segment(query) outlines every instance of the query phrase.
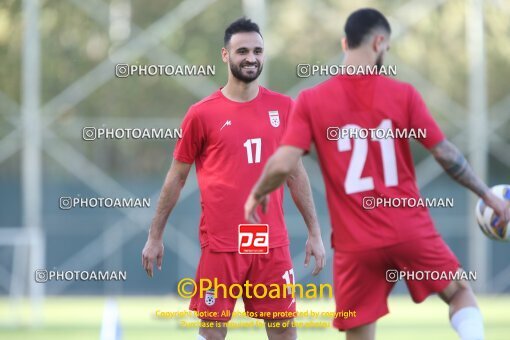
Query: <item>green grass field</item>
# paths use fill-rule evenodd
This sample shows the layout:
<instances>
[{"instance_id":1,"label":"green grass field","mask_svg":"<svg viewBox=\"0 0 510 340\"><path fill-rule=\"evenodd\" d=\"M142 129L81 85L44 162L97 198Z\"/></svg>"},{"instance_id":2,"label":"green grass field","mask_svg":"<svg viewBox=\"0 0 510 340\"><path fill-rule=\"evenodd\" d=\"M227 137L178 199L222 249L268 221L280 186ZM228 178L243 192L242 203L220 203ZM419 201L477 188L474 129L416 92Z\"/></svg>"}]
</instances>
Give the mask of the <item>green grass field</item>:
<instances>
[{"instance_id":1,"label":"green grass field","mask_svg":"<svg viewBox=\"0 0 510 340\"><path fill-rule=\"evenodd\" d=\"M75 340L88 339L98 339L105 300L101 297L54 297L45 299L44 308L44 321L40 327L30 327L30 315L27 303L18 304L15 309L6 298L0 299L0 340L20 339L27 340L71 339ZM168 296L162 297L122 297L117 300L120 316L123 338L128 340L151 339L196 339L196 328L183 328L179 323L184 320L194 321L194 318L174 319L156 317L156 310L174 312L187 310L187 300ZM457 339L456 335L450 328L447 316L447 306L436 297L431 297L421 305L415 305L407 295L390 298L390 314L382 319L378 324L377 339L387 340L411 339L416 340L435 339L440 340ZM510 296L478 298L484 315L487 340L510 340ZM344 339L345 335L328 326L327 328L315 328L299 329L299 339ZM263 328L255 326L250 328L233 329L229 331L227 339L267 339ZM334 305L332 300L312 301L299 300L298 311L334 311ZM240 323L252 320L244 317L235 317L232 322ZM330 319L324 318L315 319L330 323ZM235 310L242 311L242 301ZM311 319L299 319L305 321Z\"/></svg>"}]
</instances>

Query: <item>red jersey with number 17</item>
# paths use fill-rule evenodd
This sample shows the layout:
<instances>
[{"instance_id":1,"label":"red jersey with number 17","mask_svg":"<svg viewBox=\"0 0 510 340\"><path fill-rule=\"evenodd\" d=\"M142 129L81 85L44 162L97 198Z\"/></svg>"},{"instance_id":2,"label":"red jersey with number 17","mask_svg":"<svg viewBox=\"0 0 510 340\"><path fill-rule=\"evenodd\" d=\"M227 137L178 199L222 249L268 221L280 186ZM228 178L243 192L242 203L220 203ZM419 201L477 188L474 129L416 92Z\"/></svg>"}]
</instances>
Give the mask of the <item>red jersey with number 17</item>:
<instances>
[{"instance_id":1,"label":"red jersey with number 17","mask_svg":"<svg viewBox=\"0 0 510 340\"><path fill-rule=\"evenodd\" d=\"M267 160L278 147L287 124L287 120L292 104L291 98L260 87L256 98L248 102L234 102L225 97L220 90L190 107L182 124L182 137L177 143L174 152L174 159L187 163L195 163L201 197L202 210L199 231L201 247L209 246L212 251L234 252L238 250L238 224L248 223L244 218L244 203L255 183L261 174ZM267 212L263 214L259 212L261 223L269 225L269 247L274 248L289 244L283 216L283 189L281 188L270 195Z\"/></svg>"},{"instance_id":2,"label":"red jersey with number 17","mask_svg":"<svg viewBox=\"0 0 510 340\"><path fill-rule=\"evenodd\" d=\"M332 226L332 245L336 250L353 251L380 247L437 234L427 208L413 203L406 207L374 206L376 200L404 199L410 202L419 202L420 195L417 185L408 136L418 136L417 140L428 149L445 139L444 135L428 111L418 92L410 85L382 76L354 76L340 75L332 78L300 94L294 107L282 144L294 146L308 151L311 143L315 143L325 183L328 205Z\"/></svg>"}]
</instances>

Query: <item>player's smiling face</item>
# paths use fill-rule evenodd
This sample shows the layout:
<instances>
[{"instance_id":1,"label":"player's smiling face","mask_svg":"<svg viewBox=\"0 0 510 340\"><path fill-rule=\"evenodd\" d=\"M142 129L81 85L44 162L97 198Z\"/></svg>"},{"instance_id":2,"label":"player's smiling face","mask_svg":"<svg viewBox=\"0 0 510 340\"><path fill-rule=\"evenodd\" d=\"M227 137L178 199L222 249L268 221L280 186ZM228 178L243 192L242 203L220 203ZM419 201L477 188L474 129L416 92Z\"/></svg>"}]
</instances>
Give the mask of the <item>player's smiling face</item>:
<instances>
[{"instance_id":1,"label":"player's smiling face","mask_svg":"<svg viewBox=\"0 0 510 340\"><path fill-rule=\"evenodd\" d=\"M222 53L223 61L229 64L229 70L234 77L246 83L249 83L257 79L262 71L264 58L263 39L257 32L243 32L232 35L231 39L227 47L223 49Z\"/></svg>"}]
</instances>

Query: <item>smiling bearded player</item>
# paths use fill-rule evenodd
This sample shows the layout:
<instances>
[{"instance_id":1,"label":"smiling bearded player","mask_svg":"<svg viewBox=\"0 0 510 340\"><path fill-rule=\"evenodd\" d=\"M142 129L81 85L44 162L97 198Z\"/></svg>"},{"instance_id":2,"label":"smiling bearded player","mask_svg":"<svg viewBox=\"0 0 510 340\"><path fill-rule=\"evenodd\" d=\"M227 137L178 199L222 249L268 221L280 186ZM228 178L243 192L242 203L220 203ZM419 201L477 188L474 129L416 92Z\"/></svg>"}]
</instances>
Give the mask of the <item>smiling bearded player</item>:
<instances>
[{"instance_id":1,"label":"smiling bearded player","mask_svg":"<svg viewBox=\"0 0 510 340\"><path fill-rule=\"evenodd\" d=\"M195 163L201 197L202 214L200 221L199 233L202 252L196 275L196 281L206 279L226 285L243 284L248 281L252 284L279 285L294 283L294 274L289 249L289 242L283 215L283 189L277 190L271 196L270 211L260 222L269 226L269 252L265 254L238 254L238 225L246 222L242 209L245 198L261 173L267 159L277 148L287 125L287 117L293 103L289 97L270 91L258 85L257 79L262 70L264 53L263 40L257 25L249 20L242 18L231 24L225 31L222 59L228 66L229 73L227 85L189 108L182 124L183 136L177 143L174 152L174 158L163 187L157 209L142 256L143 266L152 277L154 260L161 271L163 252L162 236L167 219L177 201L193 162ZM295 204L303 216L308 229L305 265L309 262L311 256L315 256L316 263L313 274L317 274L325 265L325 252L315 211L309 181L303 166L299 161L287 183ZM265 313L266 328L269 339L296 339L296 329L292 327L267 327L267 321L289 324L296 309L295 299L290 295L278 298L251 298L245 293L243 297L246 312ZM200 327L198 339L224 339L227 332L226 324L231 317L221 317L222 312L234 310L236 299L217 292L216 297L195 295L191 300L190 309L200 312L216 312L219 317L203 318L204 321L221 321L206 324L216 327ZM267 312L274 313L275 317L267 318Z\"/></svg>"}]
</instances>

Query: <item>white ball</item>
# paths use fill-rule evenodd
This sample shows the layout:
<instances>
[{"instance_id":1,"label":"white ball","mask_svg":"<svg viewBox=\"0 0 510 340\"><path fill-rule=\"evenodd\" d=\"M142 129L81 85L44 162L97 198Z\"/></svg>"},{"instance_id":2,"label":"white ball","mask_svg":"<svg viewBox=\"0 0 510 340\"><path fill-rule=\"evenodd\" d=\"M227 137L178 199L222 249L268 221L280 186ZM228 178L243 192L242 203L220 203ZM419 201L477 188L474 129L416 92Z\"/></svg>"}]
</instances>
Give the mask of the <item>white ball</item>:
<instances>
[{"instance_id":1,"label":"white ball","mask_svg":"<svg viewBox=\"0 0 510 340\"><path fill-rule=\"evenodd\" d=\"M502 228L497 228L496 225L499 221L499 217L494 213L493 209L487 206L483 200L479 199L475 211L478 224L483 233L488 237L494 240L503 241L510 241L510 222ZM491 190L495 195L502 199L506 201L510 201L510 185L497 185L491 188Z\"/></svg>"}]
</instances>

